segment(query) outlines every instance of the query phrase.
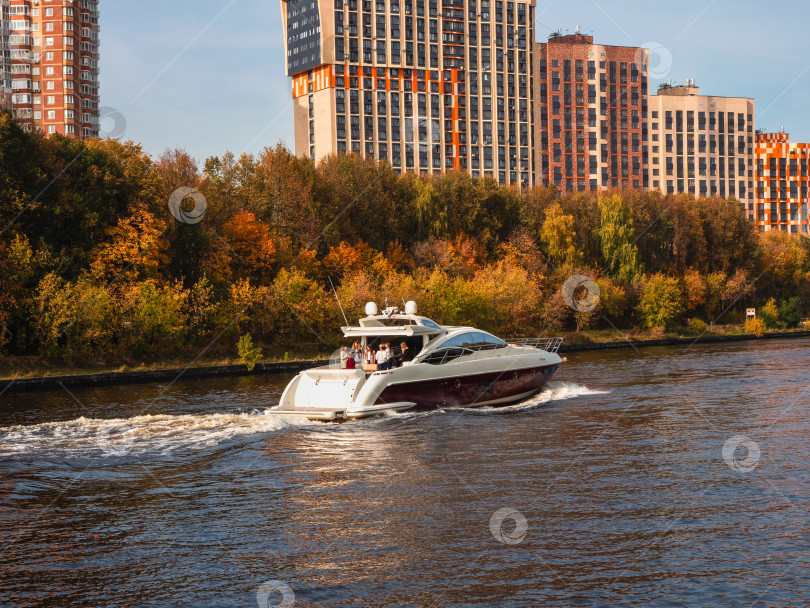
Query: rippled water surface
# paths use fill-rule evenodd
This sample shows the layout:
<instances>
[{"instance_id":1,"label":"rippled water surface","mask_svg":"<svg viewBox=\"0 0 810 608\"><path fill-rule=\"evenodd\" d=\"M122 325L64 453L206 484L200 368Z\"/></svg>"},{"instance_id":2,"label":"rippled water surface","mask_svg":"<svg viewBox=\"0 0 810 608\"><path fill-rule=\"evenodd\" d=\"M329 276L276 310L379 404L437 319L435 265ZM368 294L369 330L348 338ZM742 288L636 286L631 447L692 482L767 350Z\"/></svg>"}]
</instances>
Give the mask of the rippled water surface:
<instances>
[{"instance_id":1,"label":"rippled water surface","mask_svg":"<svg viewBox=\"0 0 810 608\"><path fill-rule=\"evenodd\" d=\"M0 606L415 606L798 606L810 604L809 473L810 340L571 354L548 389L525 404L497 410L419 412L336 425L278 420L264 413L277 400L290 376L179 382L171 386L148 385L0 396Z\"/></svg>"}]
</instances>

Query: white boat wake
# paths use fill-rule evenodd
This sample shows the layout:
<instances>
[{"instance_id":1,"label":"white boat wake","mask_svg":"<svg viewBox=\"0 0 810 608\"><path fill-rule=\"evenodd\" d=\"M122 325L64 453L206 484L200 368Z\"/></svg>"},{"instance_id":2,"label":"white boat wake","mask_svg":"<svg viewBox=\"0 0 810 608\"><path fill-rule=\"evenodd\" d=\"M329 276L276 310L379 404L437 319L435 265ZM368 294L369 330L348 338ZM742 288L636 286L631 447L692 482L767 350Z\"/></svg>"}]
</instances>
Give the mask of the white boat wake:
<instances>
[{"instance_id":1,"label":"white boat wake","mask_svg":"<svg viewBox=\"0 0 810 608\"><path fill-rule=\"evenodd\" d=\"M308 421L304 419L272 415L267 410L250 413L194 415L142 415L124 419L96 419L83 417L69 421L44 423L35 425L0 428L0 458L26 457L97 458L121 458L130 455L168 455L179 451L188 452L213 447L229 440L243 436L271 433L294 427L323 427L322 423ZM496 415L528 411L552 402L588 395L605 394L606 391L592 390L578 384L563 382L551 382L539 393L530 399L512 406L468 408L444 408L439 410L393 413L353 424L365 424L392 418L415 420L442 412L460 412L471 415Z\"/></svg>"},{"instance_id":2,"label":"white boat wake","mask_svg":"<svg viewBox=\"0 0 810 608\"><path fill-rule=\"evenodd\" d=\"M181 450L198 450L215 446L225 441L241 436L279 431L289 427L313 424L303 420L290 420L258 411L253 413L193 415L142 415L124 419L95 419L83 417L65 422L52 422L35 425L0 428L0 458L29 455L72 457L70 456L122 457L131 454L149 454L164 455Z\"/></svg>"}]
</instances>

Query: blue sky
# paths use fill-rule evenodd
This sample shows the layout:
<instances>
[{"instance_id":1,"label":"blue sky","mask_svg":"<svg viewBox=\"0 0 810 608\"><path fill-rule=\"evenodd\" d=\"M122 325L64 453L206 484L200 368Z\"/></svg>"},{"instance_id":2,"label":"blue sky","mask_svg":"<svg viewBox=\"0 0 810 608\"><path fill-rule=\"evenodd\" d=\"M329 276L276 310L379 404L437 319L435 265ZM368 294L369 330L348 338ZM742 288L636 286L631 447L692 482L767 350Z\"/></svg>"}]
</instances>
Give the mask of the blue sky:
<instances>
[{"instance_id":1,"label":"blue sky","mask_svg":"<svg viewBox=\"0 0 810 608\"><path fill-rule=\"evenodd\" d=\"M181 147L200 160L229 151L254 153L281 140L293 143L291 92L289 79L284 76L283 45L279 0L185 0L125 2L101 2L101 105L118 111L126 120L125 138L140 142L153 157L167 148ZM536 38L545 40L549 32L558 28L572 32L578 24L584 34L593 31L597 43L620 45L644 45L658 50L652 52L653 87L667 78L679 83L693 77L704 94L753 97L756 101L757 125L773 131L784 125L794 141L810 141L810 47L805 30L810 20L810 4L805 0L783 0L773 3L745 0L681 0L677 2L651 2L647 0L540 0L536 9ZM120 127L108 118L101 123L107 132Z\"/></svg>"}]
</instances>

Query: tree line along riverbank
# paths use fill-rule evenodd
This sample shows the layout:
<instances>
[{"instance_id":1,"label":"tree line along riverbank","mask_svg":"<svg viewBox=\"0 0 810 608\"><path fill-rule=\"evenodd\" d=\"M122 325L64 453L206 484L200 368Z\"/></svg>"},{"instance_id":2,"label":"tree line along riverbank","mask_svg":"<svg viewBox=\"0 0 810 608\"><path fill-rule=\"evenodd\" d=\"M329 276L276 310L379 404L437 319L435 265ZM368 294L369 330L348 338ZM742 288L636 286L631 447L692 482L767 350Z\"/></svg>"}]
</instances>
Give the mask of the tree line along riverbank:
<instances>
[{"instance_id":1,"label":"tree line along riverbank","mask_svg":"<svg viewBox=\"0 0 810 608\"><path fill-rule=\"evenodd\" d=\"M395 304L416 299L421 313L447 325L473 325L502 336L547 335L578 331L645 330L661 336L685 326L697 336L709 324L743 324L746 307L757 307L760 324L750 331L796 327L810 308L810 241L796 234L758 232L736 200L622 190L597 196L585 193L560 194L552 187L514 188L455 172L434 176L398 175L389 165L353 155L332 156L314 164L279 145L253 155L211 157L200 165L181 150L169 150L153 160L135 142L86 141L24 133L7 113L0 113L0 355L7 370L29 357L55 368L108 367L149 362L235 359L253 349L258 360L288 352L329 352L339 344L343 317L332 284L350 321L359 318L367 301ZM595 296L585 306L573 303L565 285L572 277L586 277Z\"/></svg>"}]
</instances>

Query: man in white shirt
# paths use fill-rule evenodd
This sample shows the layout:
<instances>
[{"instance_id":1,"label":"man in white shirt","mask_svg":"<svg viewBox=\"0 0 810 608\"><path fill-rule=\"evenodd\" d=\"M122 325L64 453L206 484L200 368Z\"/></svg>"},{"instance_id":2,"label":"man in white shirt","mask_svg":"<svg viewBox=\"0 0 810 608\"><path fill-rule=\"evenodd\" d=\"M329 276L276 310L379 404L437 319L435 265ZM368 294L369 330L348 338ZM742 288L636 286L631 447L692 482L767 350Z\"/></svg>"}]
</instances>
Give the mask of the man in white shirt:
<instances>
[{"instance_id":1,"label":"man in white shirt","mask_svg":"<svg viewBox=\"0 0 810 608\"><path fill-rule=\"evenodd\" d=\"M387 349L385 344L381 344L380 347L375 356L376 361L378 366L378 370L385 370L389 369L388 360L389 362L389 352Z\"/></svg>"}]
</instances>

